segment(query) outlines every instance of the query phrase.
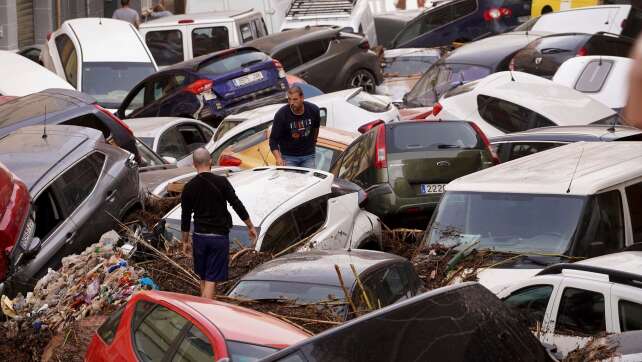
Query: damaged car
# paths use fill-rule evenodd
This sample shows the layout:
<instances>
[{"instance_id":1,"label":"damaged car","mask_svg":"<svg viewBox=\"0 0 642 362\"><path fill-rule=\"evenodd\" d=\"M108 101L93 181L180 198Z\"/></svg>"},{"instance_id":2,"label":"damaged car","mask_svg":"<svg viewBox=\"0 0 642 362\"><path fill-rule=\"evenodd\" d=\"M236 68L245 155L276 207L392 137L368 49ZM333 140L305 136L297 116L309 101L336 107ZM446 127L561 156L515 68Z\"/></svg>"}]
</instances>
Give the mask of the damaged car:
<instances>
[{"instance_id":1,"label":"damaged car","mask_svg":"<svg viewBox=\"0 0 642 362\"><path fill-rule=\"evenodd\" d=\"M436 62L444 55L445 51L439 48L403 48L386 50L383 53L382 69L384 78L383 83L376 87L376 93L391 97L393 102L397 104L403 102L403 96L410 91L430 66Z\"/></svg>"},{"instance_id":2,"label":"damaged car","mask_svg":"<svg viewBox=\"0 0 642 362\"><path fill-rule=\"evenodd\" d=\"M350 182L335 178L332 174L318 170L292 167L263 167L230 174L228 179L247 210L257 230L256 250L275 254L305 246L318 249L363 248L378 248L381 236L381 223L376 216L360 208L368 196L358 186ZM229 235L232 248L240 246L247 247L251 245L245 224L228 205L232 219L233 226ZM179 204L164 217L167 233L180 241L181 206ZM193 173L184 179L193 177Z\"/></svg>"},{"instance_id":3,"label":"damaged car","mask_svg":"<svg viewBox=\"0 0 642 362\"><path fill-rule=\"evenodd\" d=\"M0 138L0 161L26 184L32 201L30 215L17 242L11 249L9 255L9 275L0 287L0 293L10 296L31 290L38 279L47 273L48 268L58 269L63 257L80 252L93 243L105 232L117 227L119 220L123 220L133 211L141 207L138 177L138 168L133 155L106 143L101 132L92 129L70 126L51 125L26 127Z\"/></svg>"}]
</instances>

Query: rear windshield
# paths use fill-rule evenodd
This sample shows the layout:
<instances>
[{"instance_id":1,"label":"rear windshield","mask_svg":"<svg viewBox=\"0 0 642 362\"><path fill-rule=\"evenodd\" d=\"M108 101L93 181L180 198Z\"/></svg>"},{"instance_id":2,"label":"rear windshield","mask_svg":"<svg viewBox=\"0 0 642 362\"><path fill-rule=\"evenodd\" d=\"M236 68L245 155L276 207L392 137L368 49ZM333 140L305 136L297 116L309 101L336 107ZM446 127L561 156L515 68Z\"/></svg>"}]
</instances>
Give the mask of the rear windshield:
<instances>
[{"instance_id":1,"label":"rear windshield","mask_svg":"<svg viewBox=\"0 0 642 362\"><path fill-rule=\"evenodd\" d=\"M0 106L0 128L10 126L21 121L36 117L44 116L45 112L50 115L77 106L73 103L68 101L63 98L53 97L49 95L41 94L36 93L15 99Z\"/></svg>"},{"instance_id":2,"label":"rear windshield","mask_svg":"<svg viewBox=\"0 0 642 362\"><path fill-rule=\"evenodd\" d=\"M150 31L145 36L145 41L158 66L165 66L184 61L182 32L179 30L164 30L162 31Z\"/></svg>"},{"instance_id":3,"label":"rear windshield","mask_svg":"<svg viewBox=\"0 0 642 362\"><path fill-rule=\"evenodd\" d=\"M247 67L254 64L271 59L266 54L250 49L245 49L243 50L237 51L221 55L203 64L199 68L199 72L211 75L219 75L227 73L243 67Z\"/></svg>"},{"instance_id":4,"label":"rear windshield","mask_svg":"<svg viewBox=\"0 0 642 362\"><path fill-rule=\"evenodd\" d=\"M533 44L536 49L543 55L549 55L566 53L573 56L581 46L589 40L590 35L586 34L586 35L573 34L571 35L565 35L545 37L536 40Z\"/></svg>"},{"instance_id":5,"label":"rear windshield","mask_svg":"<svg viewBox=\"0 0 642 362\"><path fill-rule=\"evenodd\" d=\"M403 56L386 58L383 65L383 72L385 76L393 77L397 77L420 76L434 63L440 58L436 55L434 56Z\"/></svg>"},{"instance_id":6,"label":"rear windshield","mask_svg":"<svg viewBox=\"0 0 642 362\"><path fill-rule=\"evenodd\" d=\"M608 7L600 7L602 8L581 9L577 9L551 13L546 14L530 20L514 29L514 31L537 31L553 33L565 33L569 32L582 33L594 33L598 31L607 31L609 27L609 20L613 19L618 11L618 8Z\"/></svg>"},{"instance_id":7,"label":"rear windshield","mask_svg":"<svg viewBox=\"0 0 642 362\"><path fill-rule=\"evenodd\" d=\"M214 137L214 141L216 141L220 139L223 135L233 128L237 126L242 122L246 120L247 119L238 119L234 118L236 119L226 119L222 121L217 129L216 133Z\"/></svg>"},{"instance_id":8,"label":"rear windshield","mask_svg":"<svg viewBox=\"0 0 642 362\"><path fill-rule=\"evenodd\" d=\"M369 112L380 113L390 110L391 106L390 102L385 102L362 90L359 90L349 98L348 101L351 104Z\"/></svg>"},{"instance_id":9,"label":"rear windshield","mask_svg":"<svg viewBox=\"0 0 642 362\"><path fill-rule=\"evenodd\" d=\"M131 89L142 80L156 71L152 63L116 62L84 62L82 68L82 91L94 97L100 105L106 108L118 108Z\"/></svg>"},{"instance_id":10,"label":"rear windshield","mask_svg":"<svg viewBox=\"0 0 642 362\"><path fill-rule=\"evenodd\" d=\"M392 125L387 129L387 145L389 153L413 152L433 150L462 149L483 149L483 143L473 128L467 122L410 122L408 123L400 123Z\"/></svg>"}]
</instances>

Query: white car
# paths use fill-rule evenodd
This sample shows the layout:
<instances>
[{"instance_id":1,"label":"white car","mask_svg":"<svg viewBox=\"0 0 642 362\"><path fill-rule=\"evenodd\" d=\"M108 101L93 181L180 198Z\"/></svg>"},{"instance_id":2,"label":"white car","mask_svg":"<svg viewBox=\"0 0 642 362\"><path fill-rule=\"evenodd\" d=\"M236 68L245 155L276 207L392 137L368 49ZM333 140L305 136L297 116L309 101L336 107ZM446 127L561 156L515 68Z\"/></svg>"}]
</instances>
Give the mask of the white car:
<instances>
[{"instance_id":1,"label":"white car","mask_svg":"<svg viewBox=\"0 0 642 362\"><path fill-rule=\"evenodd\" d=\"M376 87L376 93L391 97L394 103L402 103L404 95L410 91L421 77L431 65L441 58L443 51L438 48L403 48L397 49L384 50L383 58L382 69L384 77L384 82Z\"/></svg>"},{"instance_id":2,"label":"white car","mask_svg":"<svg viewBox=\"0 0 642 362\"><path fill-rule=\"evenodd\" d=\"M610 56L585 56L571 58L565 61L559 68L551 81L563 85L584 93L602 103L617 111L621 110L626 104L628 97L628 91L629 73L633 64L633 60L629 58Z\"/></svg>"},{"instance_id":3,"label":"white car","mask_svg":"<svg viewBox=\"0 0 642 362\"><path fill-rule=\"evenodd\" d=\"M508 133L517 132L539 127L554 126L624 123L615 111L587 95L541 77L521 72L504 71L492 74L482 79L461 85L445 93L435 105L428 119L437 120L466 120L475 122L489 138Z\"/></svg>"},{"instance_id":4,"label":"white car","mask_svg":"<svg viewBox=\"0 0 642 362\"><path fill-rule=\"evenodd\" d=\"M377 3L382 1L374 0L337 0L333 1L319 0L293 0L286 13L286 17L281 26L281 31L309 26L337 26L341 28L346 28L352 32L364 34L372 46L378 45L376 30L374 23L374 13L373 9L378 6L371 6L371 3ZM385 9L379 5L380 11Z\"/></svg>"},{"instance_id":5,"label":"white car","mask_svg":"<svg viewBox=\"0 0 642 362\"><path fill-rule=\"evenodd\" d=\"M642 15L642 11L630 5L601 5L597 6L582 7L554 12L551 12L530 20L514 29L516 31L528 31L558 33L583 33L594 34L600 32L605 32L614 34L623 35L633 38L637 37L639 30L639 19ZM534 14L537 10L533 9Z\"/></svg>"},{"instance_id":6,"label":"white car","mask_svg":"<svg viewBox=\"0 0 642 362\"><path fill-rule=\"evenodd\" d=\"M563 355L578 347L582 347L594 336L642 329L642 251L630 251L601 256L570 264L559 264L546 268L533 277L505 288L495 294L506 303L522 311L529 319L533 327L539 326L541 342L554 346Z\"/></svg>"},{"instance_id":7,"label":"white car","mask_svg":"<svg viewBox=\"0 0 642 362\"><path fill-rule=\"evenodd\" d=\"M42 66L25 57L9 51L0 51L0 96L23 96L50 88L74 89L70 84Z\"/></svg>"},{"instance_id":8,"label":"white car","mask_svg":"<svg viewBox=\"0 0 642 362\"><path fill-rule=\"evenodd\" d=\"M257 230L256 250L277 253L291 246L293 251L302 248L328 249L355 248L378 245L381 235L381 224L376 216L360 208L360 204L365 201L365 193L356 185L341 179L335 179L333 175L323 171L292 167L263 167L231 174L227 177L248 212ZM233 226L230 232L231 246L238 245L234 240L246 246L250 245L245 224L228 204L229 211L232 216ZM165 216L166 228L175 238L180 239L181 206L179 205ZM302 245L292 246L300 241ZM192 173L184 178L192 178Z\"/></svg>"},{"instance_id":9,"label":"white car","mask_svg":"<svg viewBox=\"0 0 642 362\"><path fill-rule=\"evenodd\" d=\"M360 88L353 88L304 99L320 108L322 126L330 127L355 132L360 126L381 120L386 123L399 120L399 110L384 96L378 96L367 93ZM239 113L226 117L219 125L212 140L205 146L212 154L214 160L217 160L223 150L235 143L251 135L259 132L269 127L272 123L274 115L284 104L274 104ZM178 166L187 166L191 165L191 158L178 161Z\"/></svg>"},{"instance_id":10,"label":"white car","mask_svg":"<svg viewBox=\"0 0 642 362\"><path fill-rule=\"evenodd\" d=\"M152 55L138 32L132 24L120 20L105 18L80 18L65 21L59 29L50 34L41 54L42 62L45 67L70 83L74 88L95 98L102 107L112 110L118 108L131 89L140 81L158 70Z\"/></svg>"},{"instance_id":11,"label":"white car","mask_svg":"<svg viewBox=\"0 0 642 362\"><path fill-rule=\"evenodd\" d=\"M212 137L215 129L203 122L189 118L171 117L149 117L145 118L135 118L123 120L132 130L135 136L163 158L170 163L175 163L177 159L182 158L190 154L197 148L205 145Z\"/></svg>"}]
</instances>

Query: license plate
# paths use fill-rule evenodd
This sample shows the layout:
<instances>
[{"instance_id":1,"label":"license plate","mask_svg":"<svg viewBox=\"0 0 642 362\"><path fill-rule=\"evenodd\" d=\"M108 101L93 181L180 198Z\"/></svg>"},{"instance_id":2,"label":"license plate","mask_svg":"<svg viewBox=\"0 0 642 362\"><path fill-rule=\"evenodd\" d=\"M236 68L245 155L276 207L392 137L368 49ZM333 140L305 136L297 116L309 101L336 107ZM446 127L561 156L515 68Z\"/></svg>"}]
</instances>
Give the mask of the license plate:
<instances>
[{"instance_id":1,"label":"license plate","mask_svg":"<svg viewBox=\"0 0 642 362\"><path fill-rule=\"evenodd\" d=\"M439 194L444 192L444 188L447 184L421 184L421 194Z\"/></svg>"},{"instance_id":2,"label":"license plate","mask_svg":"<svg viewBox=\"0 0 642 362\"><path fill-rule=\"evenodd\" d=\"M234 85L238 87L246 85L263 79L263 75L261 71L253 73L234 79L233 81Z\"/></svg>"}]
</instances>

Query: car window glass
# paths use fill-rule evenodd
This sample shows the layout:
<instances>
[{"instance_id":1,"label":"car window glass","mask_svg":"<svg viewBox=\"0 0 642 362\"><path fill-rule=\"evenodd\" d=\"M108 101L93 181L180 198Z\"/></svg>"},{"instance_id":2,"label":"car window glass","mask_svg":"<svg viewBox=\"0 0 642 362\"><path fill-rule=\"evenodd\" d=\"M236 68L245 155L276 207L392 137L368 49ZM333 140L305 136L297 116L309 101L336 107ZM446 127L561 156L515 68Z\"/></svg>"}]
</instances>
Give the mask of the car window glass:
<instances>
[{"instance_id":1,"label":"car window glass","mask_svg":"<svg viewBox=\"0 0 642 362\"><path fill-rule=\"evenodd\" d=\"M147 88L143 85L136 92L136 93L131 99L129 103L126 107L125 109L128 110L132 110L132 112L138 111L141 108L145 105L145 93Z\"/></svg>"},{"instance_id":2,"label":"car window glass","mask_svg":"<svg viewBox=\"0 0 642 362\"><path fill-rule=\"evenodd\" d=\"M273 58L277 59L281 63L284 68L286 72L291 70L301 65L302 64L301 60L299 56L298 48L295 46L293 46L282 50L274 54Z\"/></svg>"},{"instance_id":3,"label":"car window glass","mask_svg":"<svg viewBox=\"0 0 642 362\"><path fill-rule=\"evenodd\" d=\"M629 56L633 42L625 39L604 35L594 35L591 39L585 46L587 49L589 55L601 55L625 57Z\"/></svg>"},{"instance_id":4,"label":"car window glass","mask_svg":"<svg viewBox=\"0 0 642 362\"><path fill-rule=\"evenodd\" d=\"M602 88L613 66L613 61L607 60L593 60L588 63L580 75L575 85L575 89L581 92L599 92Z\"/></svg>"},{"instance_id":5,"label":"car window glass","mask_svg":"<svg viewBox=\"0 0 642 362\"><path fill-rule=\"evenodd\" d=\"M105 108L119 108L122 103L132 89L141 81L157 71L151 62L130 62L115 61L111 62L83 62L82 67L82 91L96 99L98 104Z\"/></svg>"},{"instance_id":6,"label":"car window glass","mask_svg":"<svg viewBox=\"0 0 642 362\"><path fill-rule=\"evenodd\" d=\"M626 195L630 216L632 227L633 237L634 243L638 243L642 242L642 183L636 183L625 188Z\"/></svg>"},{"instance_id":7,"label":"car window glass","mask_svg":"<svg viewBox=\"0 0 642 362\"><path fill-rule=\"evenodd\" d=\"M223 135L233 128L237 126L247 119L242 118L240 119L232 118L228 117L222 121L216 129L214 141L216 141L220 139Z\"/></svg>"},{"instance_id":8,"label":"car window glass","mask_svg":"<svg viewBox=\"0 0 642 362\"><path fill-rule=\"evenodd\" d=\"M575 254L579 256L584 256L591 257L621 250L624 246L624 234L622 202L619 190L613 190L595 195L591 199L591 206L587 208L586 215L588 219L579 242L576 248Z\"/></svg>"},{"instance_id":9,"label":"car window glass","mask_svg":"<svg viewBox=\"0 0 642 362\"><path fill-rule=\"evenodd\" d=\"M52 231L56 229L66 217L63 215L59 200L62 198L61 195L55 193L53 187L50 187L45 190L34 200L35 218L35 223L36 229L33 235L45 241Z\"/></svg>"},{"instance_id":10,"label":"car window glass","mask_svg":"<svg viewBox=\"0 0 642 362\"><path fill-rule=\"evenodd\" d=\"M180 87L186 83L187 77L183 74L166 74L166 75L157 79L153 80L153 94L152 96L154 101L159 99L167 95L172 93Z\"/></svg>"},{"instance_id":11,"label":"car window glass","mask_svg":"<svg viewBox=\"0 0 642 362\"><path fill-rule=\"evenodd\" d=\"M145 167L161 165L165 164L161 158L150 149L147 145L143 144L140 139L136 138L136 147L139 153L140 159L140 166Z\"/></svg>"},{"instance_id":12,"label":"car window glass","mask_svg":"<svg viewBox=\"0 0 642 362\"><path fill-rule=\"evenodd\" d=\"M294 219L292 213L288 212L278 218L275 222L270 225L262 242L261 251L264 252L276 253L280 252L300 239L298 230Z\"/></svg>"},{"instance_id":13,"label":"car window glass","mask_svg":"<svg viewBox=\"0 0 642 362\"><path fill-rule=\"evenodd\" d=\"M162 156L174 157L178 159L188 153L182 136L174 126L164 132L159 138L157 153Z\"/></svg>"},{"instance_id":14,"label":"car window glass","mask_svg":"<svg viewBox=\"0 0 642 362\"><path fill-rule=\"evenodd\" d=\"M326 219L327 209L327 204L328 196L322 196L309 201L293 209L292 213L295 219L301 238L309 237L323 225Z\"/></svg>"},{"instance_id":15,"label":"car window glass","mask_svg":"<svg viewBox=\"0 0 642 362\"><path fill-rule=\"evenodd\" d=\"M320 126L326 126L327 120L327 108L323 107L319 107L320 121Z\"/></svg>"},{"instance_id":16,"label":"car window glass","mask_svg":"<svg viewBox=\"0 0 642 362\"><path fill-rule=\"evenodd\" d=\"M590 336L595 335L606 330L606 326L604 304L604 295L600 293L587 290L572 288L565 288L559 306L554 333L559 334L583 336Z\"/></svg>"},{"instance_id":17,"label":"car window glass","mask_svg":"<svg viewBox=\"0 0 642 362\"><path fill-rule=\"evenodd\" d=\"M212 160L217 164L219 159L222 152L228 147L246 138L267 128L271 125L271 122L268 122L252 128L244 131L232 137L216 148L212 153Z\"/></svg>"},{"instance_id":18,"label":"car window glass","mask_svg":"<svg viewBox=\"0 0 642 362\"><path fill-rule=\"evenodd\" d=\"M395 45L398 46L403 44L423 34L433 30L452 21L452 5L448 5L436 9L432 9L421 15L415 20L406 26L397 36L395 41Z\"/></svg>"},{"instance_id":19,"label":"car window glass","mask_svg":"<svg viewBox=\"0 0 642 362\"><path fill-rule=\"evenodd\" d=\"M90 113L73 118L61 123L61 124L66 125L72 125L91 128L101 131L105 140L108 140L111 134L110 129L98 117Z\"/></svg>"},{"instance_id":20,"label":"car window glass","mask_svg":"<svg viewBox=\"0 0 642 362\"><path fill-rule=\"evenodd\" d=\"M387 153L418 152L432 150L463 149L485 149L485 145L476 132L468 123L460 122L408 122L404 123L394 124L387 128Z\"/></svg>"},{"instance_id":21,"label":"car window glass","mask_svg":"<svg viewBox=\"0 0 642 362\"><path fill-rule=\"evenodd\" d=\"M254 39L253 33L249 23L247 23L239 25L239 30L241 34L241 38L243 44L244 43Z\"/></svg>"},{"instance_id":22,"label":"car window glass","mask_svg":"<svg viewBox=\"0 0 642 362\"><path fill-rule=\"evenodd\" d=\"M95 152L74 165L54 181L54 186L59 194L64 198L60 202L65 205L66 213L71 214L90 194L97 182L104 164L105 156L99 152Z\"/></svg>"},{"instance_id":23,"label":"car window glass","mask_svg":"<svg viewBox=\"0 0 642 362\"><path fill-rule=\"evenodd\" d=\"M200 125L199 128L202 132L205 138L206 142L209 142L212 138L214 133L213 132L210 128Z\"/></svg>"},{"instance_id":24,"label":"car window glass","mask_svg":"<svg viewBox=\"0 0 642 362\"><path fill-rule=\"evenodd\" d=\"M267 29L264 22L262 18L259 18L254 20L255 26L257 32L257 36L260 37L262 37L268 35Z\"/></svg>"},{"instance_id":25,"label":"car window glass","mask_svg":"<svg viewBox=\"0 0 642 362\"><path fill-rule=\"evenodd\" d=\"M157 305L149 314L147 314L134 331L134 345L137 356L144 361L159 361L163 360L165 356L177 339L182 331L189 323L185 318L161 305Z\"/></svg>"},{"instance_id":26,"label":"car window glass","mask_svg":"<svg viewBox=\"0 0 642 362\"><path fill-rule=\"evenodd\" d=\"M302 59L303 63L306 63L319 57L325 54L329 44L329 40L321 39L323 40L318 40L305 43L299 45L299 49Z\"/></svg>"},{"instance_id":27,"label":"car window glass","mask_svg":"<svg viewBox=\"0 0 642 362\"><path fill-rule=\"evenodd\" d=\"M478 109L480 114L484 120L494 127L505 133L517 132L539 127L550 126L555 126L555 123L549 120L545 117L533 111L518 105L501 99L483 95L478 95L477 98Z\"/></svg>"},{"instance_id":28,"label":"car window glass","mask_svg":"<svg viewBox=\"0 0 642 362\"><path fill-rule=\"evenodd\" d=\"M257 64L264 61L268 61L270 58L264 53L246 48L245 49L241 48L241 49L219 56L199 65L199 72L209 75L219 75L234 71L249 64Z\"/></svg>"},{"instance_id":29,"label":"car window glass","mask_svg":"<svg viewBox=\"0 0 642 362\"><path fill-rule=\"evenodd\" d=\"M214 360L214 354L212 346L208 339L200 329L193 325L192 326L185 335L172 359L172 362L187 362L210 361Z\"/></svg>"},{"instance_id":30,"label":"car window glass","mask_svg":"<svg viewBox=\"0 0 642 362\"><path fill-rule=\"evenodd\" d=\"M506 144L510 147L509 156L508 160L501 160L504 161L513 160L539 152L553 148L558 147L563 145L563 143L536 142L515 142Z\"/></svg>"},{"instance_id":31,"label":"car window glass","mask_svg":"<svg viewBox=\"0 0 642 362\"><path fill-rule=\"evenodd\" d=\"M375 172L373 165L375 154L375 146L377 131L377 127L363 135L354 142L345 153L342 158L342 163L339 172L339 177L352 181L358 184L362 187L367 187L372 180L372 173ZM383 125L378 127L384 127Z\"/></svg>"},{"instance_id":32,"label":"car window glass","mask_svg":"<svg viewBox=\"0 0 642 362\"><path fill-rule=\"evenodd\" d=\"M199 129L196 125L182 125L178 126L178 130L181 135L183 139L184 144L186 145L189 152L193 152L197 148L201 146L206 142L204 137L201 133Z\"/></svg>"},{"instance_id":33,"label":"car window glass","mask_svg":"<svg viewBox=\"0 0 642 362\"><path fill-rule=\"evenodd\" d=\"M401 269L394 264L388 264L388 265L376 271L365 278L364 286L370 303L375 309L383 307L394 303L407 296L410 282L402 277ZM364 299L362 296L356 299Z\"/></svg>"},{"instance_id":34,"label":"car window glass","mask_svg":"<svg viewBox=\"0 0 642 362\"><path fill-rule=\"evenodd\" d=\"M317 145L315 148L315 168L325 171L329 171L330 167L335 160L341 153L341 151Z\"/></svg>"},{"instance_id":35,"label":"car window glass","mask_svg":"<svg viewBox=\"0 0 642 362\"><path fill-rule=\"evenodd\" d=\"M192 31L192 37L193 57L198 57L198 56L211 53L229 48L229 36L227 27L223 26L213 27L197 28Z\"/></svg>"},{"instance_id":36,"label":"car window glass","mask_svg":"<svg viewBox=\"0 0 642 362\"><path fill-rule=\"evenodd\" d=\"M553 285L534 285L514 291L507 297L503 299L504 303L518 310L526 316L529 322L531 328L535 328L543 323L544 316L553 290Z\"/></svg>"},{"instance_id":37,"label":"car window glass","mask_svg":"<svg viewBox=\"0 0 642 362\"><path fill-rule=\"evenodd\" d=\"M266 346L259 345L246 343L235 341L227 340L226 343L228 347L228 351L232 361L239 361L244 362L257 361L274 353L279 350L278 349Z\"/></svg>"},{"instance_id":38,"label":"car window glass","mask_svg":"<svg viewBox=\"0 0 642 362\"><path fill-rule=\"evenodd\" d=\"M619 318L620 326L620 331L623 332L637 330L642 330L642 304L624 300L620 300L618 303Z\"/></svg>"},{"instance_id":39,"label":"car window glass","mask_svg":"<svg viewBox=\"0 0 642 362\"><path fill-rule=\"evenodd\" d=\"M182 32L179 30L165 30L163 31L151 31L145 34L145 41L158 66L163 66L170 65L184 61Z\"/></svg>"},{"instance_id":40,"label":"car window glass","mask_svg":"<svg viewBox=\"0 0 642 362\"><path fill-rule=\"evenodd\" d=\"M98 328L97 333L104 342L110 345L112 341L116 334L116 331L120 323L123 311L125 306L123 305L110 315L104 323Z\"/></svg>"},{"instance_id":41,"label":"car window glass","mask_svg":"<svg viewBox=\"0 0 642 362\"><path fill-rule=\"evenodd\" d=\"M78 66L77 55L75 47L69 36L62 34L57 36L55 41L59 56L61 61L65 76L66 80L75 88L77 88Z\"/></svg>"},{"instance_id":42,"label":"car window glass","mask_svg":"<svg viewBox=\"0 0 642 362\"><path fill-rule=\"evenodd\" d=\"M383 67L384 76L393 77L397 77L420 76L434 63L440 58L436 55L432 56L425 55L427 56L409 56L405 57L401 56L392 58L386 58Z\"/></svg>"},{"instance_id":43,"label":"car window glass","mask_svg":"<svg viewBox=\"0 0 642 362\"><path fill-rule=\"evenodd\" d=\"M452 8L452 12L451 21L457 20L459 18L470 14L474 12L477 8L477 4L475 0L468 0L459 2L453 4Z\"/></svg>"}]
</instances>

